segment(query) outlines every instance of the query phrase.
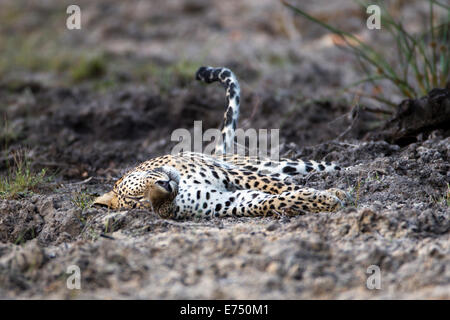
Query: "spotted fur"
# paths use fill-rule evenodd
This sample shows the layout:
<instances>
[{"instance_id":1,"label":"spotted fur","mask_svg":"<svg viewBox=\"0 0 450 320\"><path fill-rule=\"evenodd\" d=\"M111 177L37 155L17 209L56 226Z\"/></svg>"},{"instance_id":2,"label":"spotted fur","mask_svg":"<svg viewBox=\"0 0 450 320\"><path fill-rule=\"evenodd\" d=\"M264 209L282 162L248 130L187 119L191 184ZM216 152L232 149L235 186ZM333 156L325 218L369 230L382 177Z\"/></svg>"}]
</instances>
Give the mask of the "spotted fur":
<instances>
[{"instance_id":1,"label":"spotted fur","mask_svg":"<svg viewBox=\"0 0 450 320\"><path fill-rule=\"evenodd\" d=\"M142 207L152 209L161 217L178 219L187 217L264 216L283 213L292 214L307 212L334 211L342 206L347 194L339 189L330 189L323 191L303 187L287 181L288 177L299 174L307 174L314 171L327 171L340 170L339 166L331 163L323 162L282 159L279 161L265 160L230 154L233 147L235 130L239 114L240 92L239 85L234 74L229 69L223 68L201 67L196 74L196 79L208 83L219 81L226 86L227 107L222 128L223 140L217 144L214 156L191 152L183 152L176 155L167 155L155 158L142 163L130 171L117 181L112 191L96 199L95 203L114 208Z\"/></svg>"}]
</instances>

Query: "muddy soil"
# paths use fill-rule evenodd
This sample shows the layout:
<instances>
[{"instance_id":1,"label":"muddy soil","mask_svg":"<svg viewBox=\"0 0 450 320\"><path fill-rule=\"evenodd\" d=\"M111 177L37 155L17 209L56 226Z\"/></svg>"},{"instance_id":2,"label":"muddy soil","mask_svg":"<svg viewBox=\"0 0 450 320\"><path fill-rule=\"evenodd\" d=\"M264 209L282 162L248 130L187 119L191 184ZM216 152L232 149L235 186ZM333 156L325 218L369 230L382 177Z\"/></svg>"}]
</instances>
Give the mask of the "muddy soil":
<instances>
[{"instance_id":1,"label":"muddy soil","mask_svg":"<svg viewBox=\"0 0 450 320\"><path fill-rule=\"evenodd\" d=\"M0 198L0 298L63 299L249 299L450 299L450 132L446 125L408 131L408 139L400 142L384 131L393 116L357 109L350 96L336 96L340 88L358 79L348 54L332 45L324 31L299 21L280 5L269 1L228 2L216 1L162 1L156 6L136 1L127 7L115 1L80 1L84 16L84 31L75 34L63 29L52 41L83 52L98 47L107 55L106 71L82 81L68 81L64 72L29 69L6 71L0 79L0 111L5 115L1 140L4 150L0 164L0 178L5 179L15 151L22 150L30 160L33 173L46 167L50 179L31 192ZM302 214L294 217L236 218L176 221L160 219L155 213L136 209L115 211L90 206L93 197L107 191L125 171L144 160L170 152L176 143L169 138L177 127L192 130L195 120L202 120L203 130L220 127L225 102L223 89L218 86L197 84L189 72L202 64L225 65L233 69L242 83L242 110L240 128L280 129L281 154L285 157L333 161L348 169L333 173L292 177L297 184L320 189L335 187L348 191L353 199L336 213ZM65 20L65 2L27 3L29 17L19 15L1 28L3 35L13 30L22 36L44 20L48 28ZM311 11L320 13L353 30L361 29L361 16L340 14L356 9L344 1L340 7L323 10L310 4ZM75 265L81 270L81 289L70 290L67 285L69 267ZM370 289L373 266L380 269L380 288ZM174 71L167 81L161 81L161 71L153 72L155 64ZM17 13L15 1L4 1L2 9ZM187 71L176 64L181 60L188 61ZM137 68L150 60L143 75Z\"/></svg>"}]
</instances>

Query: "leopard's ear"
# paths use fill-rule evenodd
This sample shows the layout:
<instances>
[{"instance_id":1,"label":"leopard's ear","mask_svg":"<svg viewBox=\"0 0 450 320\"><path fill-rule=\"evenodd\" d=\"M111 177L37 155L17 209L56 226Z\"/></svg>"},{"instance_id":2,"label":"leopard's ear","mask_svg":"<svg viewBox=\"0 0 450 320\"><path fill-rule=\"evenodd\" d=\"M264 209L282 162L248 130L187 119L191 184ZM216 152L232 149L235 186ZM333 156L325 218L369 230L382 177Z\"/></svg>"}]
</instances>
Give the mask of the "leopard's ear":
<instances>
[{"instance_id":1,"label":"leopard's ear","mask_svg":"<svg viewBox=\"0 0 450 320\"><path fill-rule=\"evenodd\" d=\"M96 205L106 206L106 207L114 209L118 208L118 201L117 196L114 192L110 191L111 192L106 193L101 196L100 196L95 199L93 204Z\"/></svg>"}]
</instances>

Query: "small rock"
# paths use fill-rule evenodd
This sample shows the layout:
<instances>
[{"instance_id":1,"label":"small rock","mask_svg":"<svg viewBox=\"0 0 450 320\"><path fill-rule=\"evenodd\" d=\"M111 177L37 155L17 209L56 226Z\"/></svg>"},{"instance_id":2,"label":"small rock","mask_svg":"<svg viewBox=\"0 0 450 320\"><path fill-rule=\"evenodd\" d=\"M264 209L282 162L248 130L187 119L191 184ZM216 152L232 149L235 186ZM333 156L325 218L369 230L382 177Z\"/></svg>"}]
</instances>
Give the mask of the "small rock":
<instances>
[{"instance_id":1,"label":"small rock","mask_svg":"<svg viewBox=\"0 0 450 320\"><path fill-rule=\"evenodd\" d=\"M273 222L267 226L266 230L269 231L273 231L279 228L280 226L281 225L277 222Z\"/></svg>"}]
</instances>

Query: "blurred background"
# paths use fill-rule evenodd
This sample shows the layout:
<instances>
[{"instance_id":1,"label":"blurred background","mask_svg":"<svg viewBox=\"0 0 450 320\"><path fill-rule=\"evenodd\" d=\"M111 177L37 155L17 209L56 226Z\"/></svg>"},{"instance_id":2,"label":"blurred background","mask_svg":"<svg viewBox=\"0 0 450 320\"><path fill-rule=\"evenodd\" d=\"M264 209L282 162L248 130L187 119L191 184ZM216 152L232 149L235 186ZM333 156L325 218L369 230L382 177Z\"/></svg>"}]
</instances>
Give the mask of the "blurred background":
<instances>
[{"instance_id":1,"label":"blurred background","mask_svg":"<svg viewBox=\"0 0 450 320\"><path fill-rule=\"evenodd\" d=\"M299 14L279 1L270 0L228 1L185 0L153 1L76 1L81 10L81 30L68 30L65 24L70 15L65 10L74 1L41 1L3 0L0 5L0 108L2 125L1 138L3 146L26 143L36 149L50 144L43 152L51 161L44 162L67 161L74 164L87 163L97 169L119 161L134 162L142 160L151 155L168 152L173 145L166 139L172 130L181 127L191 129L194 120L204 120L204 129L219 126L224 106L223 92L217 88L201 86L193 80L194 73L200 65L223 66L231 68L240 79L242 90L242 108L241 127L281 128L283 148L287 144L311 145L328 140L341 133L351 121L351 111L356 102L382 110L375 115L368 115L371 121L356 126L349 136L360 138L369 130L378 126L392 113L391 107L407 97L384 78L377 84L357 82L367 77L357 58L346 48L344 38ZM395 65L401 64L390 51L395 48L395 41L387 30L387 23L379 30L370 30L365 26L369 15L358 2L349 0L329 1L293 1L292 5L370 44ZM429 1L388 1L385 8L410 32L423 32L428 26ZM122 143L135 145L141 151L138 155L124 151L113 160L106 156L111 147L97 146L101 160L72 154L74 148L67 150L68 144L92 156L90 145L105 142L110 146L112 139L122 151ZM434 4L434 18L437 22L448 10ZM72 173L78 176L87 170L81 169ZM322 128L312 134L312 128ZM42 153L36 150L36 158Z\"/></svg>"}]
</instances>

